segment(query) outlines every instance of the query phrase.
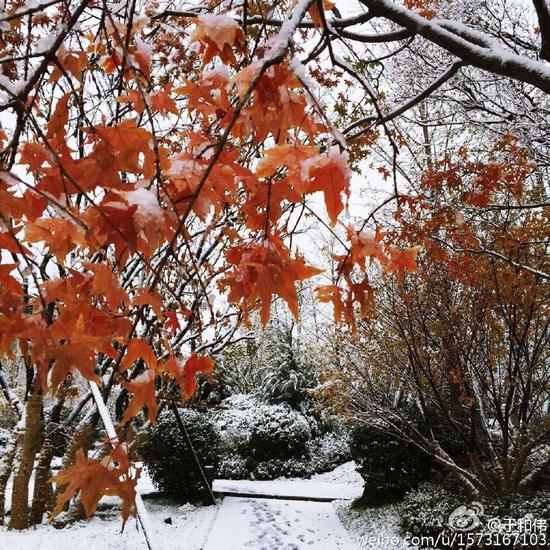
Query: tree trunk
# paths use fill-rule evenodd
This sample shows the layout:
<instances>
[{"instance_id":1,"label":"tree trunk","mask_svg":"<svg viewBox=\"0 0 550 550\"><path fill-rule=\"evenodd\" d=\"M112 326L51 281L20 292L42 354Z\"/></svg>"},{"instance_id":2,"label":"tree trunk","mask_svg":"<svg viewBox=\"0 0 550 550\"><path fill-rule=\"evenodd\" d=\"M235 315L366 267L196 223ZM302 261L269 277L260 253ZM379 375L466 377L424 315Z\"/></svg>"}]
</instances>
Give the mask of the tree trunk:
<instances>
[{"instance_id":1,"label":"tree trunk","mask_svg":"<svg viewBox=\"0 0 550 550\"><path fill-rule=\"evenodd\" d=\"M53 502L53 489L49 480L51 477L51 462L55 454L57 433L61 427L59 423L51 422L48 425L48 432L40 453L35 475L34 487L32 505L30 515L30 524L33 525L41 523L48 504Z\"/></svg>"},{"instance_id":2,"label":"tree trunk","mask_svg":"<svg viewBox=\"0 0 550 550\"><path fill-rule=\"evenodd\" d=\"M0 525L4 525L5 509L5 497L7 484L12 472L14 462L19 449L20 449L24 435L24 422L21 420L12 431L11 439L7 448L0 461Z\"/></svg>"},{"instance_id":3,"label":"tree trunk","mask_svg":"<svg viewBox=\"0 0 550 550\"><path fill-rule=\"evenodd\" d=\"M41 442L42 431L43 427L42 406L42 395L34 394L29 397L26 408L25 421L25 431L21 447L20 458L15 475L13 485L10 529L26 529L29 525L29 491L28 487L34 464L35 456Z\"/></svg>"},{"instance_id":4,"label":"tree trunk","mask_svg":"<svg viewBox=\"0 0 550 550\"><path fill-rule=\"evenodd\" d=\"M54 501L53 488L49 480L51 477L51 464L56 450L63 440L64 436L64 427L61 423L61 414L65 400L67 387L63 384L58 392L58 397L51 413L49 421L46 428L46 436L41 450L35 475L33 498L30 516L30 522L32 525L41 523L44 514L48 508L48 504L52 505Z\"/></svg>"}]
</instances>

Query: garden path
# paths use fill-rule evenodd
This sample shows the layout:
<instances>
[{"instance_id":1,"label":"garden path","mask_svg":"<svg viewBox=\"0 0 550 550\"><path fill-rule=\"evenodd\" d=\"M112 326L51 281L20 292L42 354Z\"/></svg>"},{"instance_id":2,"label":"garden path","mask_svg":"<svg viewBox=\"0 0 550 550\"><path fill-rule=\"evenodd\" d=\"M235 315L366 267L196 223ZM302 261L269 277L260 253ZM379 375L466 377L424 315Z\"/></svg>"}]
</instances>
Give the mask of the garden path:
<instances>
[{"instance_id":1,"label":"garden path","mask_svg":"<svg viewBox=\"0 0 550 550\"><path fill-rule=\"evenodd\" d=\"M332 504L328 502L319 502L308 500L296 500L237 497L227 496L224 500L219 510L203 550L358 550L359 546L350 536L341 523Z\"/></svg>"}]
</instances>

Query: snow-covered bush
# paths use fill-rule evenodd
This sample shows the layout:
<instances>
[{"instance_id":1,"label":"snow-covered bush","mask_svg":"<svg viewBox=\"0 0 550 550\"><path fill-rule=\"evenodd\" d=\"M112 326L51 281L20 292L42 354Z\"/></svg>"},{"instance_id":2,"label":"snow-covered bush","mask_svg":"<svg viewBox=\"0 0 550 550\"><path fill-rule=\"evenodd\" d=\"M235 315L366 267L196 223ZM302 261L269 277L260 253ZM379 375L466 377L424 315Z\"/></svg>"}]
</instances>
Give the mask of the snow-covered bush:
<instances>
[{"instance_id":1,"label":"snow-covered bush","mask_svg":"<svg viewBox=\"0 0 550 550\"><path fill-rule=\"evenodd\" d=\"M156 426L151 430L150 437L146 440L141 449L144 463L154 483L159 490L169 495L186 500L194 500L200 497L204 492L203 481L195 465L191 450L187 447L185 435L180 429L172 411L163 411L159 416ZM217 427L207 414L188 409L180 409L179 412L193 446L194 450L203 466L218 466L220 455L220 435Z\"/></svg>"},{"instance_id":2,"label":"snow-covered bush","mask_svg":"<svg viewBox=\"0 0 550 550\"><path fill-rule=\"evenodd\" d=\"M281 405L264 405L258 406L250 427L251 431L248 444L250 454L258 461L266 460L274 458L298 458L306 455L308 442L311 438L311 429L305 417L287 406Z\"/></svg>"},{"instance_id":3,"label":"snow-covered bush","mask_svg":"<svg viewBox=\"0 0 550 550\"><path fill-rule=\"evenodd\" d=\"M299 459L290 458L285 460L274 458L275 459L266 460L258 463L252 471L252 475L254 479L263 480L270 480L282 477L293 477L308 478L314 473L311 468L311 462L305 458Z\"/></svg>"},{"instance_id":4,"label":"snow-covered bush","mask_svg":"<svg viewBox=\"0 0 550 550\"><path fill-rule=\"evenodd\" d=\"M251 426L260 403L254 396L238 394L230 397L222 401L218 407L210 412L212 418L220 432L222 451L227 454L246 453L248 449L251 432Z\"/></svg>"},{"instance_id":5,"label":"snow-covered bush","mask_svg":"<svg viewBox=\"0 0 550 550\"><path fill-rule=\"evenodd\" d=\"M235 395L222 401L216 409L211 410L209 414L219 430L222 454L217 472L218 477L232 479L274 479L280 477L309 477L313 474L325 472L350 459L349 448L345 434L328 432L321 435L315 420L283 404L273 405L263 403L256 397L248 395Z\"/></svg>"},{"instance_id":6,"label":"snow-covered bush","mask_svg":"<svg viewBox=\"0 0 550 550\"><path fill-rule=\"evenodd\" d=\"M310 468L313 473L323 473L329 471L351 459L351 453L348 440L345 434L328 432L317 438L310 441L308 445L308 453L310 457Z\"/></svg>"},{"instance_id":7,"label":"snow-covered bush","mask_svg":"<svg viewBox=\"0 0 550 550\"><path fill-rule=\"evenodd\" d=\"M221 458L216 473L217 477L223 479L249 479L252 477L250 463L247 459L237 454L224 454Z\"/></svg>"},{"instance_id":8,"label":"snow-covered bush","mask_svg":"<svg viewBox=\"0 0 550 550\"><path fill-rule=\"evenodd\" d=\"M417 490L410 492L398 506L402 528L413 536L427 536L436 537L443 532L452 541L453 532L449 526L449 515L460 506L470 507L470 499L465 495L459 492L446 489L439 484L423 483ZM478 515L480 522L480 526L474 530L476 534L487 534L487 540L495 540L494 529L497 522L491 520L491 531L487 525L487 519L492 518L502 518L501 524L504 530L506 525L510 525L509 520L534 519L550 521L550 491L540 491L527 494L517 494L496 498L479 498L483 508L483 513ZM512 535L509 545L502 546L509 549L525 548L525 544L521 545L522 538L518 537L515 543ZM458 537L455 546L446 545L446 548L463 548ZM529 547L538 548L534 545Z\"/></svg>"}]
</instances>

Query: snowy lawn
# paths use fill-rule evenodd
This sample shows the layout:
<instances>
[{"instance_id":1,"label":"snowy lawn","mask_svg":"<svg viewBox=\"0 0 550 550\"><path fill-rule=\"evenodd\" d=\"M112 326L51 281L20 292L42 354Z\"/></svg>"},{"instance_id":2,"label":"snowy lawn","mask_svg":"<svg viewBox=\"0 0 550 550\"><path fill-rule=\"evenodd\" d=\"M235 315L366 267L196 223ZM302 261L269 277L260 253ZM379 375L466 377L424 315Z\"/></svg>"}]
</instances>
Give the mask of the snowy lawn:
<instances>
[{"instance_id":1,"label":"snowy lawn","mask_svg":"<svg viewBox=\"0 0 550 550\"><path fill-rule=\"evenodd\" d=\"M116 498L106 497L101 500L96 513L90 520L78 522L68 528L56 529L50 525L41 525L36 528L25 531L7 531L6 527L0 527L0 550L147 550L145 540L135 518L131 518L121 534L120 509ZM201 550L203 546L219 506L196 506L178 503L170 499L163 498L154 493L154 488L147 474L143 472L138 484L146 506L160 550Z\"/></svg>"},{"instance_id":2,"label":"snowy lawn","mask_svg":"<svg viewBox=\"0 0 550 550\"><path fill-rule=\"evenodd\" d=\"M6 531L5 527L0 527L0 549L15 550L146 550L146 544L141 531L137 529L136 519L129 520L123 533L120 532L121 524L118 506L102 502L96 514L88 521L79 522L69 528L56 529L50 525L42 525L34 529L20 532ZM218 506L195 507L188 504L183 506L172 501L156 499L145 499L145 504L149 512L159 548L163 550L198 550L202 548L218 508ZM170 517L172 524L165 522Z\"/></svg>"}]
</instances>

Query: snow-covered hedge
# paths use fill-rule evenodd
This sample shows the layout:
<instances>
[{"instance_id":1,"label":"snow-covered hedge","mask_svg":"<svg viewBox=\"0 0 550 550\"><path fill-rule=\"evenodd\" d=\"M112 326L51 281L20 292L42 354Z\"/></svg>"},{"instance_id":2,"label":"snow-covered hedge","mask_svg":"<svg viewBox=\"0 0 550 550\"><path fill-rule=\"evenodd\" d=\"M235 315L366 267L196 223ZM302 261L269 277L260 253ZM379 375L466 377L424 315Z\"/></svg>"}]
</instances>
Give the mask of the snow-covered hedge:
<instances>
[{"instance_id":1,"label":"snow-covered hedge","mask_svg":"<svg viewBox=\"0 0 550 550\"><path fill-rule=\"evenodd\" d=\"M312 473L323 473L331 470L351 459L351 455L348 438L346 434L339 432L336 433L328 432L312 440L308 445L308 452L310 459Z\"/></svg>"},{"instance_id":2,"label":"snow-covered hedge","mask_svg":"<svg viewBox=\"0 0 550 550\"><path fill-rule=\"evenodd\" d=\"M250 461L246 458L237 454L223 454L220 460L217 472L217 477L223 479L250 479L253 477L251 472Z\"/></svg>"},{"instance_id":3,"label":"snow-covered hedge","mask_svg":"<svg viewBox=\"0 0 550 550\"><path fill-rule=\"evenodd\" d=\"M248 395L236 395L222 401L217 407L206 412L184 409L179 410L201 464L215 466L215 477L229 479L273 479L281 477L300 477L307 478L314 474L328 471L350 459L349 448L345 434L329 432L321 433L314 420L284 404L272 405L261 402L258 398ZM164 411L141 450L144 462L154 482L159 490L176 497L192 500L202 495L201 481L195 470L190 451L171 411Z\"/></svg>"},{"instance_id":4,"label":"snow-covered hedge","mask_svg":"<svg viewBox=\"0 0 550 550\"><path fill-rule=\"evenodd\" d=\"M267 460L274 458L285 459L304 457L307 451L307 444L311 437L311 430L308 422L304 416L287 406L283 405L270 405L262 404L257 409L250 427L250 438L248 444L249 453L258 461Z\"/></svg>"},{"instance_id":5,"label":"snow-covered hedge","mask_svg":"<svg viewBox=\"0 0 550 550\"><path fill-rule=\"evenodd\" d=\"M260 406L260 402L254 397L249 395L235 395L226 399L215 409L211 411L210 415L220 432L222 449L225 454L233 455L236 453L243 454L247 452L251 433L251 427L257 411Z\"/></svg>"},{"instance_id":6,"label":"snow-covered hedge","mask_svg":"<svg viewBox=\"0 0 550 550\"><path fill-rule=\"evenodd\" d=\"M209 413L220 431L222 455L217 473L218 477L230 479L274 479L280 477L309 477L314 474L328 471L350 459L349 447L345 434L329 432L322 434L315 420L283 404L273 405L264 403L257 398L249 395L236 395L224 400L216 409Z\"/></svg>"},{"instance_id":7,"label":"snow-covered hedge","mask_svg":"<svg viewBox=\"0 0 550 550\"><path fill-rule=\"evenodd\" d=\"M304 458L298 459L292 458L283 460L275 458L259 462L252 471L252 478L260 480L272 480L280 477L291 478L309 478L312 474L311 465L310 461Z\"/></svg>"}]
</instances>

